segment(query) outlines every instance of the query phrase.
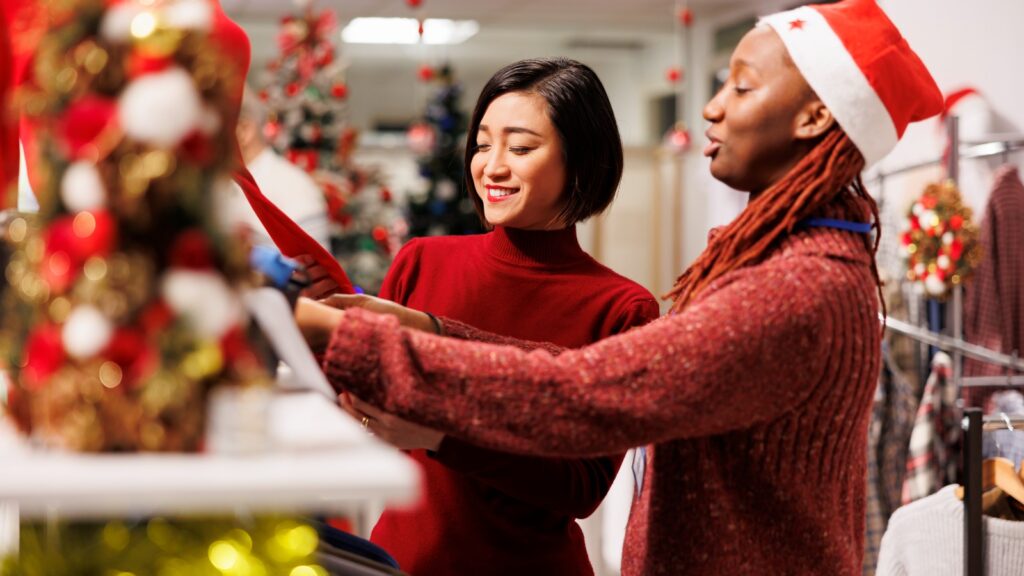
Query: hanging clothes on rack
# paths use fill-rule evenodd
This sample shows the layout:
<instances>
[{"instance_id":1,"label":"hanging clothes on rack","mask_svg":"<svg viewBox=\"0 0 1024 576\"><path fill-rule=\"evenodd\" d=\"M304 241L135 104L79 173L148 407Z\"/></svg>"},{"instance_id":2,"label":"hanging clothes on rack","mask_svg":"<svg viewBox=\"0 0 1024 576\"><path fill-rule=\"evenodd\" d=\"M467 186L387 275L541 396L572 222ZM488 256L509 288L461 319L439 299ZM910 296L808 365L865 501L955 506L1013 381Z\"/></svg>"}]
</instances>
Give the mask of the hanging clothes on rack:
<instances>
[{"instance_id":1,"label":"hanging clothes on rack","mask_svg":"<svg viewBox=\"0 0 1024 576\"><path fill-rule=\"evenodd\" d=\"M871 576L875 574L881 540L893 512L901 506L902 487L905 478L908 447L914 424L918 401L918 396L913 385L899 368L887 343L883 348L883 364L875 401L868 437L865 543L865 552L862 575Z\"/></svg>"},{"instance_id":2,"label":"hanging clothes on rack","mask_svg":"<svg viewBox=\"0 0 1024 576\"><path fill-rule=\"evenodd\" d=\"M927 381L916 415L906 463L907 469L902 491L902 502L906 504L925 497L935 492L941 487L956 480L957 454L960 436L960 412L956 405L958 390L952 379L952 359L945 352L937 352L932 361L932 371Z\"/></svg>"},{"instance_id":3,"label":"hanging clothes on rack","mask_svg":"<svg viewBox=\"0 0 1024 576\"><path fill-rule=\"evenodd\" d=\"M912 503L896 511L882 540L877 576L962 576L964 564L964 504L955 496L957 486L951 485L930 496ZM991 517L984 517L986 544L987 576L1018 576L1024 573L1024 522Z\"/></svg>"},{"instance_id":4,"label":"hanging clothes on rack","mask_svg":"<svg viewBox=\"0 0 1024 576\"><path fill-rule=\"evenodd\" d=\"M968 341L991 349L1008 353L1018 352L1024 354L1024 186L1016 166L1005 166L997 172L981 226L980 238L983 254L973 279L967 288L964 313L965 336ZM993 376L1005 374L1004 369L998 366L968 359L964 365L964 376ZM964 393L968 405L981 406L995 389L969 389Z\"/></svg>"}]
</instances>

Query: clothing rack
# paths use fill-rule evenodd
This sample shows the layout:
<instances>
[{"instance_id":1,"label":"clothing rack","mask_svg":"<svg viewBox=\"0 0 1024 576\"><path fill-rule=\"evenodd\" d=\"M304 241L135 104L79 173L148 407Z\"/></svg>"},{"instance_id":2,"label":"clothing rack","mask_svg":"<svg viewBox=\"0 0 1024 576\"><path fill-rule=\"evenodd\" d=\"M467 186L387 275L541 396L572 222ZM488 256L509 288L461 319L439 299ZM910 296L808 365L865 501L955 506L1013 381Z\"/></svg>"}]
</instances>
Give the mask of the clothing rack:
<instances>
[{"instance_id":1,"label":"clothing rack","mask_svg":"<svg viewBox=\"0 0 1024 576\"><path fill-rule=\"evenodd\" d=\"M953 291L950 334L940 334L928 329L892 318L884 319L886 329L908 336L919 342L951 353L953 361L952 379L959 386L977 387L986 386L1024 386L1024 376L1013 375L1014 372L1024 372L1024 361L1016 354L1006 354L967 342L963 339L962 304L962 288L956 287ZM983 576L985 564L982 507L982 434L985 430L1004 429L1013 424L1020 424L1024 429L1024 418L984 418L980 408L965 408L962 424L964 432L963 452L964 520L964 576ZM877 183L882 187L886 178L946 163L948 178L957 184L959 178L959 168L961 160L985 158L1002 155L1005 161L1009 153L1024 150L1024 137L1014 135L981 142L961 142L959 135L959 123L956 115L946 118L947 141L953 144L945 156L873 174L864 180L869 183ZM1007 376L962 378L963 357L968 357L1007 368ZM882 193L880 203L885 199Z\"/></svg>"}]
</instances>

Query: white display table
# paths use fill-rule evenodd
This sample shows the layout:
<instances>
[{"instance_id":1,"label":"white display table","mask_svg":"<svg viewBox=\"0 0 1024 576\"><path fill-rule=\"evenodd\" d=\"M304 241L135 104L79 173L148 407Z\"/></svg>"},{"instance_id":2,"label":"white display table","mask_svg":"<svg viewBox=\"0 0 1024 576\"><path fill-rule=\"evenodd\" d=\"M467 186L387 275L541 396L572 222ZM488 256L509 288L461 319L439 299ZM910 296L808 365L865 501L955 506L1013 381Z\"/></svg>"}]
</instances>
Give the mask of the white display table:
<instances>
[{"instance_id":1,"label":"white display table","mask_svg":"<svg viewBox=\"0 0 1024 576\"><path fill-rule=\"evenodd\" d=\"M259 454L235 455L207 454L114 454L90 455L31 450L0 418L0 554L14 545L18 519L53 519L111 518L131 516L253 513L266 512L301 513L355 513L361 520L360 531L365 534L373 512L383 505L408 503L416 496L420 475L414 462L402 453L378 441L360 429L358 424L320 395L311 393L279 395L271 402L269 427L272 449Z\"/></svg>"}]
</instances>

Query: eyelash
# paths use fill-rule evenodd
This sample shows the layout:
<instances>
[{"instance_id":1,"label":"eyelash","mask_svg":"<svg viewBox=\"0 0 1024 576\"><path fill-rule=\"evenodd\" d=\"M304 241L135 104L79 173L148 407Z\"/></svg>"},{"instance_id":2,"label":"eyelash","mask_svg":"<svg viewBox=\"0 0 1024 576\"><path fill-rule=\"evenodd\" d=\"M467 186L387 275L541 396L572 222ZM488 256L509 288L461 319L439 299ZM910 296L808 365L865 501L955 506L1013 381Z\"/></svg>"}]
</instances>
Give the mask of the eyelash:
<instances>
[{"instance_id":1,"label":"eyelash","mask_svg":"<svg viewBox=\"0 0 1024 576\"><path fill-rule=\"evenodd\" d=\"M738 94L742 95L743 94L750 92L750 90L751 89L738 86L736 86L735 88L734 86L734 91Z\"/></svg>"},{"instance_id":2,"label":"eyelash","mask_svg":"<svg viewBox=\"0 0 1024 576\"><path fill-rule=\"evenodd\" d=\"M526 147L510 147L509 151L517 155L523 155L528 153L533 149ZM489 144L479 144L473 147L474 153L481 152L485 152L490 149L491 145Z\"/></svg>"}]
</instances>

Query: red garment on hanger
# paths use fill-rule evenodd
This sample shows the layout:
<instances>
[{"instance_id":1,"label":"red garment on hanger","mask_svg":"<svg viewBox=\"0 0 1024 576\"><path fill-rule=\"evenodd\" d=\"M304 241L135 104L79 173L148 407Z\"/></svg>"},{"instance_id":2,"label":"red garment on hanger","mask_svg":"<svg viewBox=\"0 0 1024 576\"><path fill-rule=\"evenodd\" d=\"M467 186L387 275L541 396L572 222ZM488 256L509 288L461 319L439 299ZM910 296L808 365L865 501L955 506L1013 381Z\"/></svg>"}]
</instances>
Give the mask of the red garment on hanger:
<instances>
[{"instance_id":1,"label":"red garment on hanger","mask_svg":"<svg viewBox=\"0 0 1024 576\"><path fill-rule=\"evenodd\" d=\"M281 252L288 256L309 255L324 268L338 285L338 292L351 293L355 290L345 272L333 257L275 205L264 196L253 178L245 167L237 142L234 142L235 166L232 176L244 193L254 211ZM32 83L31 70L28 64L39 39L49 27L50 14L46 11L42 0L1 0L9 20L13 52L14 86L20 86ZM249 40L244 31L224 13L218 1L210 0L215 14L210 37L218 52L224 55L226 65L231 67L226 71L237 79L232 97L233 104L224 126L233 127L237 122L244 86L244 80L249 68L251 56ZM20 136L25 147L30 179L36 155L34 128L22 118ZM12 137L9 131L4 131L4 144ZM18 129L13 129L14 143L19 136Z\"/></svg>"}]
</instances>

